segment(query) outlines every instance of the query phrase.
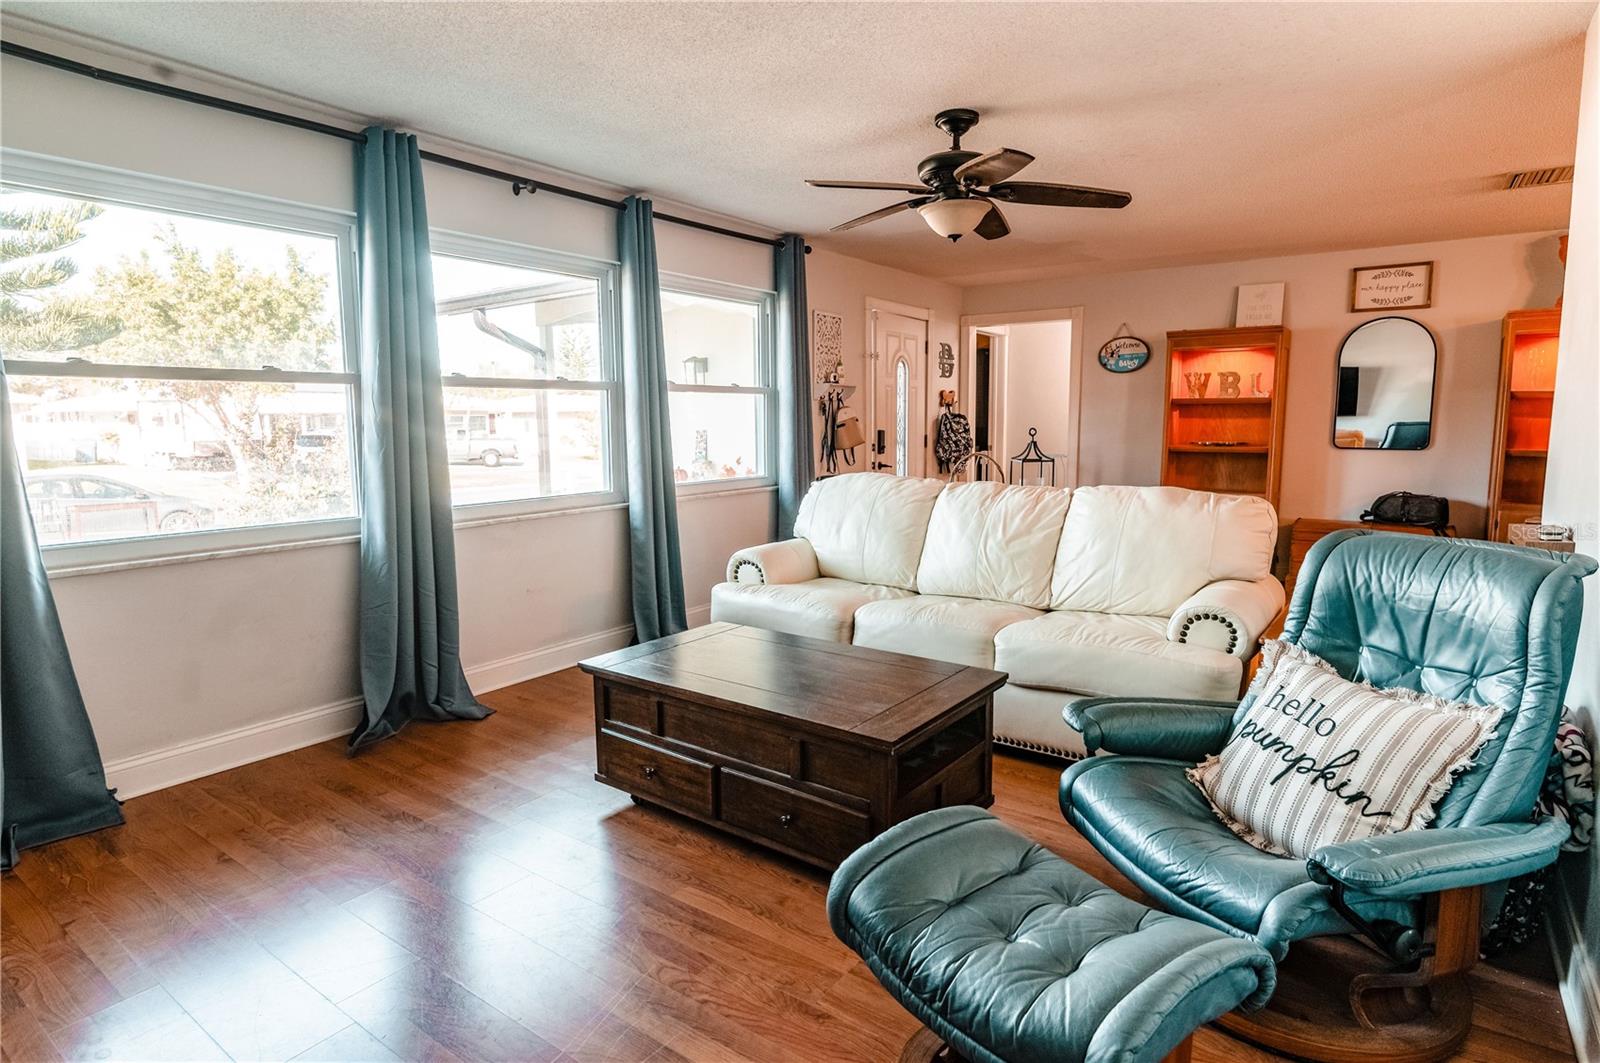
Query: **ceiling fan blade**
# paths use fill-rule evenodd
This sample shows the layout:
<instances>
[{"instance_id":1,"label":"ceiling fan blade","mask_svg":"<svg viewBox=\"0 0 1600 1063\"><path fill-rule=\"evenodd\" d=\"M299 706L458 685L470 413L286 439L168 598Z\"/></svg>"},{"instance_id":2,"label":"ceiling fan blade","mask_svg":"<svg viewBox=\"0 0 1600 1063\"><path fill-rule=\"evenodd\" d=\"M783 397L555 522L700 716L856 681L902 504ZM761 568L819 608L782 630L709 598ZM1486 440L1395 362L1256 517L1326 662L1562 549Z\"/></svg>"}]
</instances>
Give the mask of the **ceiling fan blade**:
<instances>
[{"instance_id":1,"label":"ceiling fan blade","mask_svg":"<svg viewBox=\"0 0 1600 1063\"><path fill-rule=\"evenodd\" d=\"M839 232L854 228L867 223L891 216L902 211L919 206L930 201L932 197L924 196L901 202L863 215L831 228L829 232Z\"/></svg>"},{"instance_id":2,"label":"ceiling fan blade","mask_svg":"<svg viewBox=\"0 0 1600 1063\"><path fill-rule=\"evenodd\" d=\"M916 193L927 192L927 186L920 184L885 182L819 180L809 179L805 182L812 187L854 189L902 191Z\"/></svg>"},{"instance_id":3,"label":"ceiling fan blade","mask_svg":"<svg viewBox=\"0 0 1600 1063\"><path fill-rule=\"evenodd\" d=\"M1011 230L998 205L991 202L989 211L974 229L974 233L986 240L996 240L1009 234Z\"/></svg>"},{"instance_id":4,"label":"ceiling fan blade","mask_svg":"<svg viewBox=\"0 0 1600 1063\"><path fill-rule=\"evenodd\" d=\"M1035 160L1033 155L1015 149L1004 148L978 156L956 168L953 173L954 179L963 183L985 185L1006 180Z\"/></svg>"},{"instance_id":5,"label":"ceiling fan blade","mask_svg":"<svg viewBox=\"0 0 1600 1063\"><path fill-rule=\"evenodd\" d=\"M1011 203L1069 207L1100 208L1123 208L1131 202L1131 195L1127 192L1064 184L1021 182L1009 182L995 185L986 190L985 195Z\"/></svg>"}]
</instances>

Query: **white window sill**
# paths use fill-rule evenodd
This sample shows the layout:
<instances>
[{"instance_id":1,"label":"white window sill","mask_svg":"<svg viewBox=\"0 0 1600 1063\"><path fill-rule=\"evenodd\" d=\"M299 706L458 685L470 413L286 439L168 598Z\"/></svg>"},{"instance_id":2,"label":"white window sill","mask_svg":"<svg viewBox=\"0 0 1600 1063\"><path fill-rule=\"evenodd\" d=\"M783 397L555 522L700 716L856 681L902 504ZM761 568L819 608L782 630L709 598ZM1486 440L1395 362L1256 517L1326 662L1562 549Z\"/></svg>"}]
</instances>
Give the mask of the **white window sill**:
<instances>
[{"instance_id":1,"label":"white window sill","mask_svg":"<svg viewBox=\"0 0 1600 1063\"><path fill-rule=\"evenodd\" d=\"M49 579L56 579L265 554L359 542L359 531L354 520L327 522L320 528L306 528L299 537L287 537L273 541L215 540L216 546L194 536L183 536L181 543L150 539L130 540L46 547L43 552Z\"/></svg>"},{"instance_id":2,"label":"white window sill","mask_svg":"<svg viewBox=\"0 0 1600 1063\"><path fill-rule=\"evenodd\" d=\"M279 526L273 529L282 537L250 541L248 535L256 529L233 529L175 537L171 540L152 538L50 546L43 551L49 579L59 579L356 543L360 541L358 521L350 519L303 526ZM626 501L609 499L603 502L555 508L473 514L474 507L456 510L454 528L463 529L626 509ZM677 485L679 502L690 502L728 496L765 494L777 490L774 481L762 480L716 481Z\"/></svg>"}]
</instances>

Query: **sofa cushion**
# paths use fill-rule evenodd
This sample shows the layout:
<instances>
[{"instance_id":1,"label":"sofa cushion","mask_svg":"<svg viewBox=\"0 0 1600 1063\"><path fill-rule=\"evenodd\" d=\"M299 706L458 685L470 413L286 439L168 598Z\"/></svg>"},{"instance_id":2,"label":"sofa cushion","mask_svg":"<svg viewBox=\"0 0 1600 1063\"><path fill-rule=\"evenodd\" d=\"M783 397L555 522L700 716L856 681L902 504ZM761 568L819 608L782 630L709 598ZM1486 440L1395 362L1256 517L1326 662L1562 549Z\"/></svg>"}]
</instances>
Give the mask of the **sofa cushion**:
<instances>
[{"instance_id":1,"label":"sofa cushion","mask_svg":"<svg viewBox=\"0 0 1600 1063\"><path fill-rule=\"evenodd\" d=\"M1001 629L996 636L995 669L1007 672L1011 683L1087 695L1185 697L1206 700L1237 699L1243 661L1216 649L1168 641L1163 618L1119 615L1079 611L1058 611Z\"/></svg>"},{"instance_id":2,"label":"sofa cushion","mask_svg":"<svg viewBox=\"0 0 1600 1063\"><path fill-rule=\"evenodd\" d=\"M915 590L916 573L932 508L944 484L940 480L904 478L874 473L855 473L815 481L803 499L795 522L795 534L811 542L821 576Z\"/></svg>"},{"instance_id":3,"label":"sofa cushion","mask_svg":"<svg viewBox=\"0 0 1600 1063\"><path fill-rule=\"evenodd\" d=\"M1232 496L1168 487L1094 486L1074 490L1055 560L1048 608L1167 617L1198 589L1218 580L1257 580L1269 574L1277 535L1277 516L1271 504L1254 496Z\"/></svg>"},{"instance_id":4,"label":"sofa cushion","mask_svg":"<svg viewBox=\"0 0 1600 1063\"><path fill-rule=\"evenodd\" d=\"M870 602L856 612L853 642L857 645L983 668L993 668L995 634L1006 626L1043 615L1040 611L1006 603L922 594L908 598Z\"/></svg>"},{"instance_id":5,"label":"sofa cushion","mask_svg":"<svg viewBox=\"0 0 1600 1063\"><path fill-rule=\"evenodd\" d=\"M934 505L917 575L917 588L921 593L985 599L1042 609L1048 605L1054 561L1068 507L1069 492L1063 489L1010 486L991 481L947 486Z\"/></svg>"},{"instance_id":6,"label":"sofa cushion","mask_svg":"<svg viewBox=\"0 0 1600 1063\"><path fill-rule=\"evenodd\" d=\"M853 631L853 619L858 609L870 602L910 597L910 593L900 589L824 577L800 583L775 585L722 583L712 588L711 619L849 644Z\"/></svg>"}]
</instances>

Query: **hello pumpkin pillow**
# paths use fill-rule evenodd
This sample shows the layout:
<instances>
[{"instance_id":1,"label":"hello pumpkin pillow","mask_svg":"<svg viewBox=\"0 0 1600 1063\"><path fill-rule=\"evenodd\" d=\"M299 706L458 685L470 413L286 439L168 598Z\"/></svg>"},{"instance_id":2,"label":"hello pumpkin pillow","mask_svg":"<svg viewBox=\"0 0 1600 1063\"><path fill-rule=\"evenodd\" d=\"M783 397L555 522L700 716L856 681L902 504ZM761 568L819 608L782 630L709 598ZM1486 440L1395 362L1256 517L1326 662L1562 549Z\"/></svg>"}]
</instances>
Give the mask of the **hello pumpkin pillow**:
<instances>
[{"instance_id":1,"label":"hello pumpkin pillow","mask_svg":"<svg viewBox=\"0 0 1600 1063\"><path fill-rule=\"evenodd\" d=\"M1248 693L1255 699L1221 751L1188 772L1221 820L1246 841L1268 852L1305 859L1323 846L1428 825L1456 774L1470 766L1478 751L1492 738L1503 712L1498 708L1451 701L1405 689L1382 690L1342 678L1330 664L1292 644L1276 640L1264 644L1262 665Z\"/></svg>"}]
</instances>

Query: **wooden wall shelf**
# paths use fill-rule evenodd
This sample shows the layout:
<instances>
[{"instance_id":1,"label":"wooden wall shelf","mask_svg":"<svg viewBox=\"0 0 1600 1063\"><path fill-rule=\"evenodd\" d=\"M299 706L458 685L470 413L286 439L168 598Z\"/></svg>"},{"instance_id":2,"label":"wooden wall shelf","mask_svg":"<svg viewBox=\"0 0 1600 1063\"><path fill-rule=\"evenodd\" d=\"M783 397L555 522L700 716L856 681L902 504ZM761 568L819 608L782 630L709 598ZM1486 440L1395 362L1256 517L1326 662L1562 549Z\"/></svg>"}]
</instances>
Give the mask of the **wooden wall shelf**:
<instances>
[{"instance_id":1,"label":"wooden wall shelf","mask_svg":"<svg viewBox=\"0 0 1600 1063\"><path fill-rule=\"evenodd\" d=\"M1162 484L1229 494L1261 496L1277 506L1281 473L1284 403L1288 378L1289 332L1281 327L1263 328L1169 331L1167 355L1167 407L1164 427ZM1205 395L1191 395L1185 377L1187 373L1209 374ZM1220 395L1222 373L1238 373L1239 396ZM1265 395L1250 394L1257 375ZM1228 446L1204 445L1219 442L1237 444Z\"/></svg>"},{"instance_id":2,"label":"wooden wall shelf","mask_svg":"<svg viewBox=\"0 0 1600 1063\"><path fill-rule=\"evenodd\" d=\"M1488 536L1494 541L1509 542L1510 526L1541 515L1549 440L1560 325L1560 308L1512 311L1503 318L1502 352L1488 499Z\"/></svg>"}]
</instances>

